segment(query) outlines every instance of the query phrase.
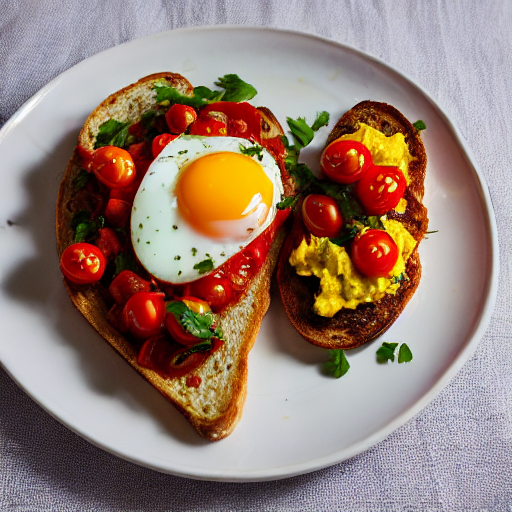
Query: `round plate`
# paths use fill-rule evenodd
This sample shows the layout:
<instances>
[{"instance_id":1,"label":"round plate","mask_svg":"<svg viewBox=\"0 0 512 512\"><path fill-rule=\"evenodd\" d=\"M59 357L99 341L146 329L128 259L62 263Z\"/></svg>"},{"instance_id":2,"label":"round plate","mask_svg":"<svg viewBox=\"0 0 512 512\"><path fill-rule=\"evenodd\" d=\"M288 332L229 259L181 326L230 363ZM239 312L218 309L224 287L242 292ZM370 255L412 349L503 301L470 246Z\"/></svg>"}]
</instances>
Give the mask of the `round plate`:
<instances>
[{"instance_id":1,"label":"round plate","mask_svg":"<svg viewBox=\"0 0 512 512\"><path fill-rule=\"evenodd\" d=\"M179 30L158 34L115 47L80 63L51 82L20 109L0 131L0 160L3 166L0 208L0 310L3 340L0 346L0 361L17 383L45 409L78 434L98 446L128 460L164 472L201 479L240 481L279 479L329 466L368 449L420 411L441 389L469 357L488 325L496 293L498 258L496 227L487 187L458 131L426 93L403 75L371 57L331 41L309 35L259 28L214 27ZM244 416L232 436L213 445L200 438L186 421L106 344L72 306L62 282L55 245L54 210L59 183L85 118L107 95L145 76L162 70L181 73L195 85L214 87L214 82L226 73L236 73L259 90L252 103L269 107L285 127L287 117L305 117L311 123L317 111L328 110L332 123L319 131L313 144L304 151L304 159L314 168L327 135L337 119L359 101L369 99L394 104L411 122L422 119L428 127L423 136L428 156L425 202L429 210L431 234L419 246L424 274L418 290L395 325L379 339L347 354L351 370L339 380L322 375L321 364L329 357L325 350L309 345L291 328L276 293L250 357L248 391ZM407 343L415 356L410 364L377 364L375 354L382 341Z\"/></svg>"}]
</instances>

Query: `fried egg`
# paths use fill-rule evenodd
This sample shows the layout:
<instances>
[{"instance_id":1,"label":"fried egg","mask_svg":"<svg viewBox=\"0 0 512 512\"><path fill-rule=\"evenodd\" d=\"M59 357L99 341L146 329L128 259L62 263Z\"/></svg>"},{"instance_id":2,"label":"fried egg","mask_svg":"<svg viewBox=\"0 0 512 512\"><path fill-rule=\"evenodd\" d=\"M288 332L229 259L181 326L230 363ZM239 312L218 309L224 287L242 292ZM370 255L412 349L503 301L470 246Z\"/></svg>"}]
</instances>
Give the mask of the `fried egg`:
<instances>
[{"instance_id":1,"label":"fried egg","mask_svg":"<svg viewBox=\"0 0 512 512\"><path fill-rule=\"evenodd\" d=\"M283 192L280 170L273 157L263 147L259 154L252 156L243 153L241 148L255 146L252 142L241 138L225 137L180 136L166 146L149 168L135 196L131 216L131 239L136 256L147 271L161 281L178 284L191 282L216 269L250 243L272 223L277 211L276 205L281 199Z\"/></svg>"}]
</instances>

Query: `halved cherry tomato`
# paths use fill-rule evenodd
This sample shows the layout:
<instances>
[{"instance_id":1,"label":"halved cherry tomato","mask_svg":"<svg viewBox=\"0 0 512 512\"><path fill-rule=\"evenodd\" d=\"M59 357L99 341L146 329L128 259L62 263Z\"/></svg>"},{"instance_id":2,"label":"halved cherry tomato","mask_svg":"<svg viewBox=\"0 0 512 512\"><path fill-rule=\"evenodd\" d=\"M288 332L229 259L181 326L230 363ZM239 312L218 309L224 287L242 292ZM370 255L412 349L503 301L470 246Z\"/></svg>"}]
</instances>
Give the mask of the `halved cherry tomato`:
<instances>
[{"instance_id":1,"label":"halved cherry tomato","mask_svg":"<svg viewBox=\"0 0 512 512\"><path fill-rule=\"evenodd\" d=\"M343 218L336 202L332 197L315 194L310 194L304 200L302 206L302 212L304 223L308 230L315 236L333 238L338 235L343 225Z\"/></svg>"},{"instance_id":2,"label":"halved cherry tomato","mask_svg":"<svg viewBox=\"0 0 512 512\"><path fill-rule=\"evenodd\" d=\"M169 129L172 134L179 134L184 133L189 126L197 119L197 113L192 107L185 105L175 104L170 107L165 116Z\"/></svg>"},{"instance_id":3,"label":"halved cherry tomato","mask_svg":"<svg viewBox=\"0 0 512 512\"><path fill-rule=\"evenodd\" d=\"M120 148L113 146L105 146L96 149L91 161L91 169L94 173L100 182L111 188L119 188L129 186L135 178L136 174L135 165L132 156L126 151Z\"/></svg>"},{"instance_id":4,"label":"halved cherry tomato","mask_svg":"<svg viewBox=\"0 0 512 512\"><path fill-rule=\"evenodd\" d=\"M208 275L191 283L190 288L190 294L194 296L202 299L210 305L212 311L216 313L220 312L225 307L230 303L233 297L233 290L230 281L224 276L217 272Z\"/></svg>"},{"instance_id":5,"label":"halved cherry tomato","mask_svg":"<svg viewBox=\"0 0 512 512\"><path fill-rule=\"evenodd\" d=\"M155 336L163 331L163 325L165 313L164 293L158 292L146 292L142 291L136 293L129 298L124 307L122 315L131 333L136 337L142 339L146 339Z\"/></svg>"},{"instance_id":6,"label":"halved cherry tomato","mask_svg":"<svg viewBox=\"0 0 512 512\"><path fill-rule=\"evenodd\" d=\"M366 146L358 141L346 140L336 140L327 146L321 156L321 167L325 174L333 181L346 184L352 183L360 179L372 163L372 157L370 152Z\"/></svg>"},{"instance_id":7,"label":"halved cherry tomato","mask_svg":"<svg viewBox=\"0 0 512 512\"><path fill-rule=\"evenodd\" d=\"M114 278L109 287L109 291L118 305L124 305L133 294L143 291L146 292L150 292L150 282L145 280L130 270L123 270Z\"/></svg>"},{"instance_id":8,"label":"halved cherry tomato","mask_svg":"<svg viewBox=\"0 0 512 512\"><path fill-rule=\"evenodd\" d=\"M207 116L200 116L190 127L189 132L191 135L214 136L227 136L227 125L226 123Z\"/></svg>"},{"instance_id":9,"label":"halved cherry tomato","mask_svg":"<svg viewBox=\"0 0 512 512\"><path fill-rule=\"evenodd\" d=\"M60 264L61 271L67 279L76 284L89 284L98 281L103 275L106 265L106 258L98 247L87 243L75 243L65 249L61 257Z\"/></svg>"},{"instance_id":10,"label":"halved cherry tomato","mask_svg":"<svg viewBox=\"0 0 512 512\"><path fill-rule=\"evenodd\" d=\"M174 314L170 312L166 314L165 321L165 326L175 341L186 346L192 346L203 341L189 332L184 328L182 326ZM210 311L209 305L204 301L191 297L184 297L179 299L195 313L202 315Z\"/></svg>"},{"instance_id":11,"label":"halved cherry tomato","mask_svg":"<svg viewBox=\"0 0 512 512\"><path fill-rule=\"evenodd\" d=\"M168 143L175 139L179 135L174 135L167 133L159 135L154 138L152 144L152 150L153 158L156 158Z\"/></svg>"},{"instance_id":12,"label":"halved cherry tomato","mask_svg":"<svg viewBox=\"0 0 512 512\"><path fill-rule=\"evenodd\" d=\"M388 166L371 165L356 185L355 191L363 206L366 212L371 215L377 215L386 213L396 207L403 196L406 188L406 181L404 175L398 167Z\"/></svg>"},{"instance_id":13,"label":"halved cherry tomato","mask_svg":"<svg viewBox=\"0 0 512 512\"><path fill-rule=\"evenodd\" d=\"M130 218L132 205L128 202L121 199L110 198L105 208L105 217L109 224L115 228L119 228L123 227L127 225Z\"/></svg>"},{"instance_id":14,"label":"halved cherry tomato","mask_svg":"<svg viewBox=\"0 0 512 512\"><path fill-rule=\"evenodd\" d=\"M362 274L368 277L387 277L390 273L395 265L398 258L398 249L396 244L390 235L386 231L375 229L368 229L357 236L352 243L351 250L351 258L358 271Z\"/></svg>"}]
</instances>

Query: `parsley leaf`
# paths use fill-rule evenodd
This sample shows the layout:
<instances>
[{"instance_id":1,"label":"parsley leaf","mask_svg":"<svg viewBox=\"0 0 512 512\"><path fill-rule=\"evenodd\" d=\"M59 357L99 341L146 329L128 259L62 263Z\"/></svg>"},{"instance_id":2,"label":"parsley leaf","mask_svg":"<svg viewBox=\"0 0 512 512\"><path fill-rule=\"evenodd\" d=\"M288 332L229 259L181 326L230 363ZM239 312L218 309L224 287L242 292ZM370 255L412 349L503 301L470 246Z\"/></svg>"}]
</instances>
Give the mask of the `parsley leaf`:
<instances>
[{"instance_id":1,"label":"parsley leaf","mask_svg":"<svg viewBox=\"0 0 512 512\"><path fill-rule=\"evenodd\" d=\"M345 351L340 349L335 349L333 350L329 350L329 360L324 364L323 368L323 372L328 375L332 376L335 378L339 378L348 372L350 366L347 360L345 355Z\"/></svg>"},{"instance_id":2,"label":"parsley leaf","mask_svg":"<svg viewBox=\"0 0 512 512\"><path fill-rule=\"evenodd\" d=\"M218 82L214 84L226 90L222 97L222 101L239 102L247 101L251 99L257 94L257 90L251 85L242 80L235 74L227 74L222 77L220 77Z\"/></svg>"},{"instance_id":3,"label":"parsley leaf","mask_svg":"<svg viewBox=\"0 0 512 512\"><path fill-rule=\"evenodd\" d=\"M90 182L91 178L91 174L84 169L81 169L76 177L74 178L73 183L73 188L74 192L77 192L85 187Z\"/></svg>"},{"instance_id":4,"label":"parsley leaf","mask_svg":"<svg viewBox=\"0 0 512 512\"><path fill-rule=\"evenodd\" d=\"M394 352L399 343L388 343L384 342L380 348L376 351L377 362L381 363L385 363L389 360L394 361Z\"/></svg>"},{"instance_id":5,"label":"parsley leaf","mask_svg":"<svg viewBox=\"0 0 512 512\"><path fill-rule=\"evenodd\" d=\"M87 210L81 210L73 216L69 226L74 230L74 243L82 242L93 237L97 232L100 229L104 226L105 221L104 217L101 216L95 219L91 219L90 214Z\"/></svg>"},{"instance_id":6,"label":"parsley leaf","mask_svg":"<svg viewBox=\"0 0 512 512\"><path fill-rule=\"evenodd\" d=\"M198 270L198 273L201 275L212 270L214 266L214 263L211 257L207 259L202 261L193 266L193 269Z\"/></svg>"},{"instance_id":7,"label":"parsley leaf","mask_svg":"<svg viewBox=\"0 0 512 512\"><path fill-rule=\"evenodd\" d=\"M305 119L300 117L295 120L287 116L287 122L295 142L295 147L300 150L308 145L314 139L314 133L323 126L327 125L329 121L329 112L324 111L317 114L317 116L312 126L308 125Z\"/></svg>"},{"instance_id":8,"label":"parsley leaf","mask_svg":"<svg viewBox=\"0 0 512 512\"><path fill-rule=\"evenodd\" d=\"M325 111L321 111L323 112L318 113L316 118L312 126L313 131L318 131L321 127L326 126L328 125L330 117L329 113Z\"/></svg>"},{"instance_id":9,"label":"parsley leaf","mask_svg":"<svg viewBox=\"0 0 512 512\"><path fill-rule=\"evenodd\" d=\"M414 123L413 122L413 126L417 131L421 131L426 129L426 124L421 120L419 120Z\"/></svg>"},{"instance_id":10,"label":"parsley leaf","mask_svg":"<svg viewBox=\"0 0 512 512\"><path fill-rule=\"evenodd\" d=\"M257 156L259 161L261 161L263 157L263 155L262 150L263 150L262 146L256 144L252 146L246 147L242 144L240 142L239 147L240 151L243 155L250 156Z\"/></svg>"},{"instance_id":11,"label":"parsley leaf","mask_svg":"<svg viewBox=\"0 0 512 512\"><path fill-rule=\"evenodd\" d=\"M404 343L400 345L398 357L398 363L408 362L412 361L413 357L412 353L410 349L407 344Z\"/></svg>"},{"instance_id":12,"label":"parsley leaf","mask_svg":"<svg viewBox=\"0 0 512 512\"><path fill-rule=\"evenodd\" d=\"M288 197L284 197L280 202L276 204L277 209L282 210L293 207L297 201L299 197L300 196L292 196Z\"/></svg>"},{"instance_id":13,"label":"parsley leaf","mask_svg":"<svg viewBox=\"0 0 512 512\"><path fill-rule=\"evenodd\" d=\"M120 273L125 270L130 270L137 273L138 267L137 262L133 254L129 253L120 253L115 260L115 277Z\"/></svg>"},{"instance_id":14,"label":"parsley leaf","mask_svg":"<svg viewBox=\"0 0 512 512\"><path fill-rule=\"evenodd\" d=\"M214 318L212 312L208 311L203 314L194 312L182 301L171 301L166 304L166 311L173 314L184 330L201 340L209 340L213 337L223 340L223 336L221 331L218 327L214 326Z\"/></svg>"},{"instance_id":15,"label":"parsley leaf","mask_svg":"<svg viewBox=\"0 0 512 512\"><path fill-rule=\"evenodd\" d=\"M121 148L125 146L127 143L129 123L122 123L114 119L109 119L109 120L100 125L96 139L94 149L104 146L116 146Z\"/></svg>"}]
</instances>

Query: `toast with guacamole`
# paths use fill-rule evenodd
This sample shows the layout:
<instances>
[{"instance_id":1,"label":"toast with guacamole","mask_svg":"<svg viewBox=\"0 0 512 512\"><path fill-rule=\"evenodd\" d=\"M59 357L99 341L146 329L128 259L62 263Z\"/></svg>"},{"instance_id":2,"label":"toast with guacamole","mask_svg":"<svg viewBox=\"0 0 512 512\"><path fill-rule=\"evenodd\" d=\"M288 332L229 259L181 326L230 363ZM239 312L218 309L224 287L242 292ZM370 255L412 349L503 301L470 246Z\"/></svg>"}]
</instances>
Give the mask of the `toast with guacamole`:
<instances>
[{"instance_id":1,"label":"toast with guacamole","mask_svg":"<svg viewBox=\"0 0 512 512\"><path fill-rule=\"evenodd\" d=\"M309 342L328 349L347 349L354 348L374 339L386 331L400 315L416 290L421 279L421 266L418 247L428 230L427 208L422 204L427 159L420 132L426 127L422 121L412 124L392 105L364 100L341 117L329 135L320 162L322 177L318 178L301 164L290 165L290 173L294 178L299 192L294 208L293 226L281 252L277 273L279 289L287 315L298 332Z\"/></svg>"}]
</instances>

